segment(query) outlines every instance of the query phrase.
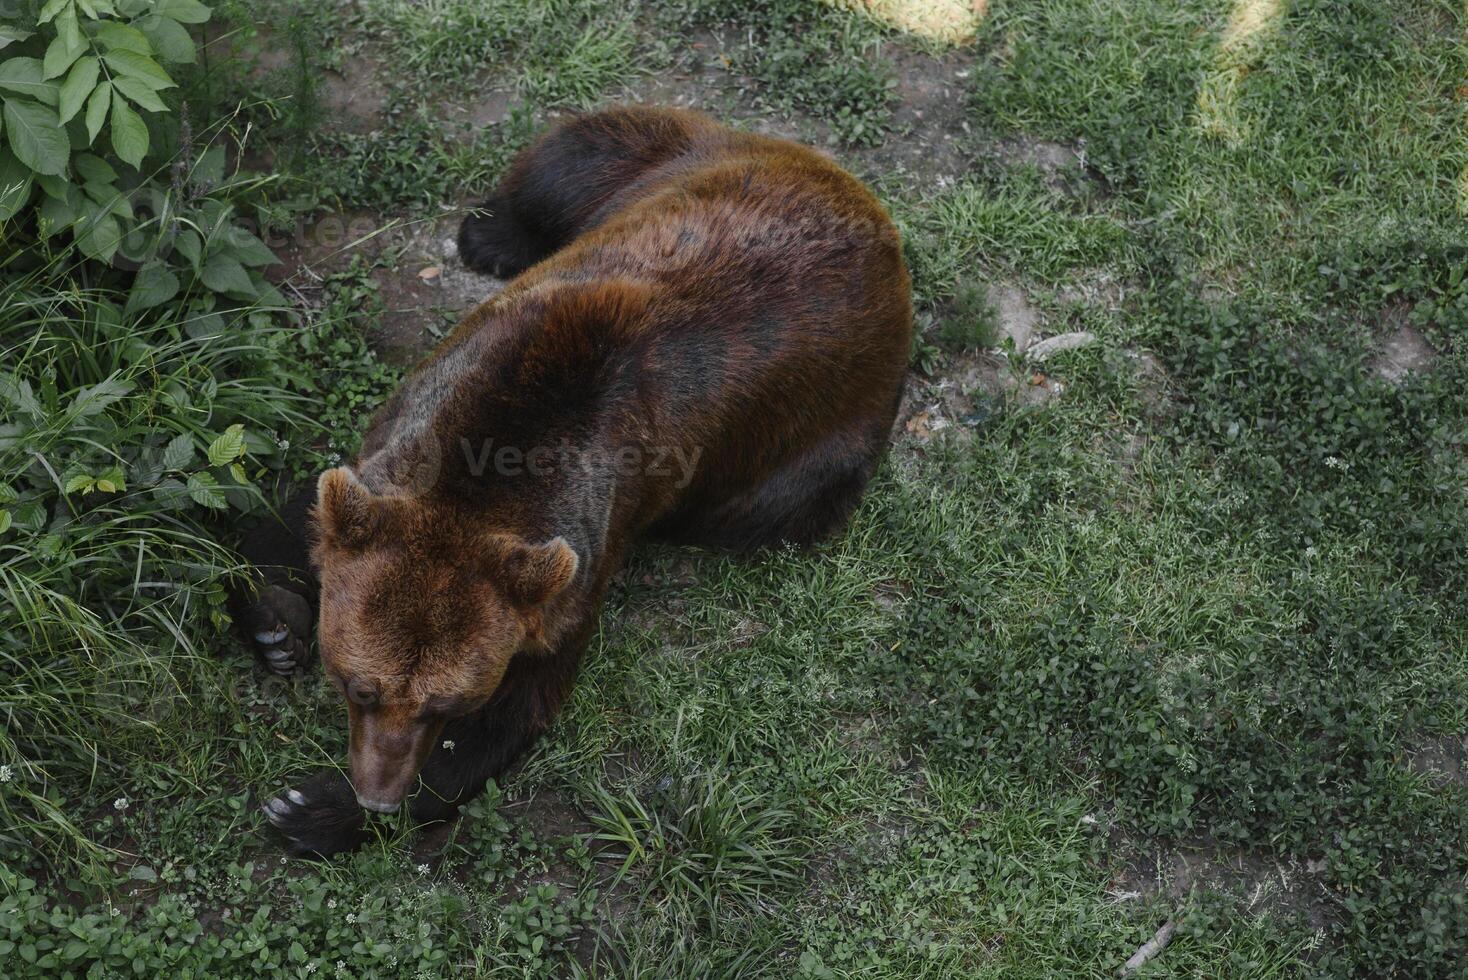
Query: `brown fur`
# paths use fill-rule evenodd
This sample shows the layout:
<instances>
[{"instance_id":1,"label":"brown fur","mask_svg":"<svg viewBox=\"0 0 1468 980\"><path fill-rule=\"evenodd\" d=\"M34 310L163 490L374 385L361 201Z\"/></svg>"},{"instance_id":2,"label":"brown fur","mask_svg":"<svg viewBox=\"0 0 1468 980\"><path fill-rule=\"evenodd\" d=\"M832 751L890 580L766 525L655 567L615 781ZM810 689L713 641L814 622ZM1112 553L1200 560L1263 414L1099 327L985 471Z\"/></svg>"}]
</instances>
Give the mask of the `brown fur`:
<instances>
[{"instance_id":1,"label":"brown fur","mask_svg":"<svg viewBox=\"0 0 1468 980\"><path fill-rule=\"evenodd\" d=\"M316 562L321 572L321 654L327 669L353 696L353 772L369 793L398 793L407 781L382 769L386 758L414 773L453 714L524 731L519 746L550 722L568 690L609 580L636 539L650 535L742 548L819 538L844 522L886 444L905 372L911 329L909 286L896 230L870 191L824 156L789 142L736 132L691 112L637 108L583 117L548 134L514 164L483 217L468 220L460 237L466 261L481 268L528 268L495 297L474 310L402 386L374 421L353 466L324 473L318 488ZM698 460L691 472L668 472L652 464L656 457Z\"/></svg>"}]
</instances>

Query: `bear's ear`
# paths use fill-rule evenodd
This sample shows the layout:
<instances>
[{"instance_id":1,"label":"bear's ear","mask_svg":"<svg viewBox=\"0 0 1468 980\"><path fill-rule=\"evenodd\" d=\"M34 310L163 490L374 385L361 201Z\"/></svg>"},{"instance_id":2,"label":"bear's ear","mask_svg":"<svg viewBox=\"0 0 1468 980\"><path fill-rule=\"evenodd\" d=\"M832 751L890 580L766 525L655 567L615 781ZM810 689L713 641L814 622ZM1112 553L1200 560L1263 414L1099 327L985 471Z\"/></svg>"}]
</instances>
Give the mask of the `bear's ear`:
<instances>
[{"instance_id":1,"label":"bear's ear","mask_svg":"<svg viewBox=\"0 0 1468 980\"><path fill-rule=\"evenodd\" d=\"M317 501L312 513L318 532L319 542L323 547L360 548L367 545L383 524L387 508L385 499L373 495L349 467L338 467L322 473L318 480Z\"/></svg>"},{"instance_id":2,"label":"bear's ear","mask_svg":"<svg viewBox=\"0 0 1468 980\"><path fill-rule=\"evenodd\" d=\"M502 585L512 600L523 606L532 608L542 605L570 585L579 567L579 557L562 536L540 544L533 544L521 541L511 545L501 564Z\"/></svg>"}]
</instances>

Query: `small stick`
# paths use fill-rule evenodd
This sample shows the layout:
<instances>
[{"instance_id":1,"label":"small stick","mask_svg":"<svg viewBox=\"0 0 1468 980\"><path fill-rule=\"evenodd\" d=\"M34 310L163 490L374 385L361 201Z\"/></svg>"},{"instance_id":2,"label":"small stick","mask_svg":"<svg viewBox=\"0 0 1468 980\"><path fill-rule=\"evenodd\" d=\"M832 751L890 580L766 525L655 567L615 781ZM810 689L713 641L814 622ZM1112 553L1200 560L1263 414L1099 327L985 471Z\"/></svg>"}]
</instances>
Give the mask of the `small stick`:
<instances>
[{"instance_id":1,"label":"small stick","mask_svg":"<svg viewBox=\"0 0 1468 980\"><path fill-rule=\"evenodd\" d=\"M1171 941L1176 929L1176 922L1170 918L1161 926L1150 940L1145 943L1128 959L1119 972L1120 977L1130 976L1161 952Z\"/></svg>"}]
</instances>

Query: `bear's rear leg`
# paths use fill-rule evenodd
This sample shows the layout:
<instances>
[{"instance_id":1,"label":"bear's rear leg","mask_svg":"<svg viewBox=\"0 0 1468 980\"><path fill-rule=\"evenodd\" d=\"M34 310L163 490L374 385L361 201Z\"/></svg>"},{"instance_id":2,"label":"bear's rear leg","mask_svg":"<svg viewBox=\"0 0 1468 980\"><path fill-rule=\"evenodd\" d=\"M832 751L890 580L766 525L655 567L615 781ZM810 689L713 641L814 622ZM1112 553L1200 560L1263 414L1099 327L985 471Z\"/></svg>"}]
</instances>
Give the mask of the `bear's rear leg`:
<instances>
[{"instance_id":1,"label":"bear's rear leg","mask_svg":"<svg viewBox=\"0 0 1468 980\"><path fill-rule=\"evenodd\" d=\"M763 484L681 524L672 536L678 540L734 550L748 550L785 544L808 546L841 531L859 502L885 446L885 439L878 441L840 433L775 472Z\"/></svg>"},{"instance_id":2,"label":"bear's rear leg","mask_svg":"<svg viewBox=\"0 0 1468 980\"><path fill-rule=\"evenodd\" d=\"M645 107L624 107L575 117L554 127L518 155L481 211L464 218L457 241L461 258L470 269L504 278L513 276L556 251L601 219L604 207L613 196L655 166L685 151L705 121L689 114Z\"/></svg>"},{"instance_id":3,"label":"bear's rear leg","mask_svg":"<svg viewBox=\"0 0 1468 980\"><path fill-rule=\"evenodd\" d=\"M465 218L461 225L458 237L459 254L467 267L474 271L506 279L512 278L553 251L532 228L526 226L517 213L510 195L499 191Z\"/></svg>"}]
</instances>

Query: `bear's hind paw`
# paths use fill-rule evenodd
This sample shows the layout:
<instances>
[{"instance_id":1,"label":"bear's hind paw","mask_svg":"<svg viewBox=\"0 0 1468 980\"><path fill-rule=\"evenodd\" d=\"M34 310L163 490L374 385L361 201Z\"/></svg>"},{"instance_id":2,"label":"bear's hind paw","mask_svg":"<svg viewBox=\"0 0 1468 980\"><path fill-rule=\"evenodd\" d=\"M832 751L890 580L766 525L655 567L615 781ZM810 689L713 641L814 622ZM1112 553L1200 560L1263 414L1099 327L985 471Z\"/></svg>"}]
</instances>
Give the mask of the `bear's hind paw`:
<instances>
[{"instance_id":1,"label":"bear's hind paw","mask_svg":"<svg viewBox=\"0 0 1468 980\"><path fill-rule=\"evenodd\" d=\"M305 598L287 589L273 585L265 588L244 612L243 623L258 658L273 674L288 676L305 668L310 656L308 641L312 626L310 605Z\"/></svg>"}]
</instances>

